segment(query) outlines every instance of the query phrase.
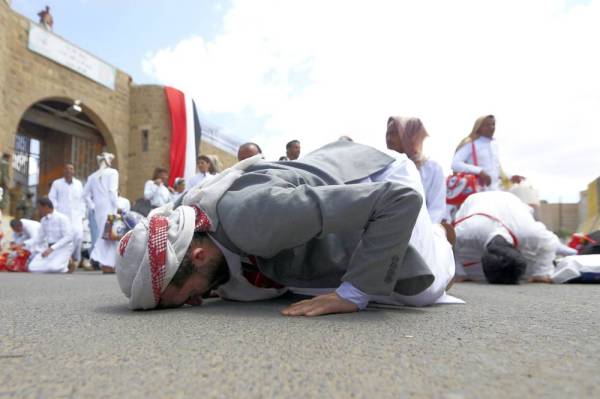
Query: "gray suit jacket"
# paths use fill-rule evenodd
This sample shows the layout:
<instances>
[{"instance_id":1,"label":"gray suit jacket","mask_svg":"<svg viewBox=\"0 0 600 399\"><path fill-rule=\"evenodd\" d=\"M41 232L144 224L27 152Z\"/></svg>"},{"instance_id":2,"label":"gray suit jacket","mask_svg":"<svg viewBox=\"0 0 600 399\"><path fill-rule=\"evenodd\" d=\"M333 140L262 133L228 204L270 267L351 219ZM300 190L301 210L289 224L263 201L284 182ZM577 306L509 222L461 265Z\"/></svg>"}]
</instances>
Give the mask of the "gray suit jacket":
<instances>
[{"instance_id":1,"label":"gray suit jacket","mask_svg":"<svg viewBox=\"0 0 600 399\"><path fill-rule=\"evenodd\" d=\"M248 169L230 188L219 201L217 208L220 224L214 238L236 254L257 256L260 271L273 280L286 286L320 288L337 286L346 280L365 293L373 295L389 295L394 291L403 295L414 295L426 289L433 281L433 275L416 251L408 243L423 199L416 191L393 182L353 184L381 170L393 162L392 158L370 147L349 142L335 142L319 149L297 161L285 162L261 162Z\"/></svg>"}]
</instances>

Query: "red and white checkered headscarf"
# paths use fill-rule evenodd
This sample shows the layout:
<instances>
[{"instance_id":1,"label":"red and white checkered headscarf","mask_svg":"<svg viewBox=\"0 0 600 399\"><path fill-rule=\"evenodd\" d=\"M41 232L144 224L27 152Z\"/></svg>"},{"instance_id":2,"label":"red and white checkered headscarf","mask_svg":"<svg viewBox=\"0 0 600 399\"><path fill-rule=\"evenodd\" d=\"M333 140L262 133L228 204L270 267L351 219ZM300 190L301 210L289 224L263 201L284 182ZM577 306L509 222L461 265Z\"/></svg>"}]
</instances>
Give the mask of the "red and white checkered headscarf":
<instances>
[{"instance_id":1,"label":"red and white checkered headscarf","mask_svg":"<svg viewBox=\"0 0 600 399\"><path fill-rule=\"evenodd\" d=\"M123 237L119 245L116 266L116 271L121 290L130 300L130 308L135 309L150 309L156 307L164 290L172 279L185 255L191 242L195 230L206 231L215 231L218 226L218 215L216 210L219 200L244 170L262 160L260 154L244 160L222 172L214 178L192 189L183 196L183 205L173 210L171 203L152 211L148 217L148 221L138 223L134 229Z\"/></svg>"},{"instance_id":2,"label":"red and white checkered headscarf","mask_svg":"<svg viewBox=\"0 0 600 399\"><path fill-rule=\"evenodd\" d=\"M181 206L174 210L169 205L155 210L150 214L147 221L140 222L136 227L125 235L119 243L116 270L119 283L122 291L130 300L130 308L135 309L150 309L156 307L159 302L162 293L169 283L176 272L190 245L195 230L208 231L210 227L210 222L204 213L197 207Z\"/></svg>"}]
</instances>

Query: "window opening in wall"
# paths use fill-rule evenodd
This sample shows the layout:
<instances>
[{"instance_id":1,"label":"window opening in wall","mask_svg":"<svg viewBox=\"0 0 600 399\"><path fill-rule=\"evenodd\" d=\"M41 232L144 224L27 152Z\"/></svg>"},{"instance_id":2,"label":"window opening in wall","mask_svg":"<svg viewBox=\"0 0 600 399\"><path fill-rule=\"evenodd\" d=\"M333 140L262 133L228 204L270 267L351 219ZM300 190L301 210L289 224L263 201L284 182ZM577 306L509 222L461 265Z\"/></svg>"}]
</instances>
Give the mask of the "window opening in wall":
<instances>
[{"instance_id":1,"label":"window opening in wall","mask_svg":"<svg viewBox=\"0 0 600 399\"><path fill-rule=\"evenodd\" d=\"M143 130L142 131L142 150L143 152L147 152L149 148L149 130L145 129Z\"/></svg>"}]
</instances>

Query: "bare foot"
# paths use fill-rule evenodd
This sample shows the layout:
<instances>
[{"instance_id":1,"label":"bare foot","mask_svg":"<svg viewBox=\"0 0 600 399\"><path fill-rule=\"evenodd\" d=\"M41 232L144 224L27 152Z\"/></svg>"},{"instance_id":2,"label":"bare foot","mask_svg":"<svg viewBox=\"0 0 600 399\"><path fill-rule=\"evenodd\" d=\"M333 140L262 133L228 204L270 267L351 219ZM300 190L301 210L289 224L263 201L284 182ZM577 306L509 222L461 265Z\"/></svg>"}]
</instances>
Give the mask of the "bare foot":
<instances>
[{"instance_id":1,"label":"bare foot","mask_svg":"<svg viewBox=\"0 0 600 399\"><path fill-rule=\"evenodd\" d=\"M89 260L85 259L84 258L81 262L81 267L86 271L92 271L94 270Z\"/></svg>"},{"instance_id":2,"label":"bare foot","mask_svg":"<svg viewBox=\"0 0 600 399\"><path fill-rule=\"evenodd\" d=\"M553 283L552 279L548 276L533 276L528 279L528 282L533 283Z\"/></svg>"},{"instance_id":3,"label":"bare foot","mask_svg":"<svg viewBox=\"0 0 600 399\"><path fill-rule=\"evenodd\" d=\"M68 273L74 273L77 268L77 262L72 260L70 260L68 266Z\"/></svg>"}]
</instances>

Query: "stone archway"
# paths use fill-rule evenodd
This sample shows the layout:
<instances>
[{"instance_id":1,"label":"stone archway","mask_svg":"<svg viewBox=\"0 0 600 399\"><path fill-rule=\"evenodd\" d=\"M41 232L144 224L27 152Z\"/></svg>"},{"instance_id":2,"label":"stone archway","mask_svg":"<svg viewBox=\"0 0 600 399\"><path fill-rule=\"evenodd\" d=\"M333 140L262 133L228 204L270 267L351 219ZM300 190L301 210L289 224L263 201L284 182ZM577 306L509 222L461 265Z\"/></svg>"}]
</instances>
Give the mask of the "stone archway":
<instances>
[{"instance_id":1,"label":"stone archway","mask_svg":"<svg viewBox=\"0 0 600 399\"><path fill-rule=\"evenodd\" d=\"M51 182L61 176L65 162L72 162L75 166L77 177L84 180L96 169L96 155L103 150L114 150L115 146L109 131L96 114L85 105L73 99L53 97L39 100L28 107L21 117L16 130L12 168L13 183L10 192L10 212L16 214L18 200L26 200L26 192L32 192L35 197L48 194Z\"/></svg>"}]
</instances>

